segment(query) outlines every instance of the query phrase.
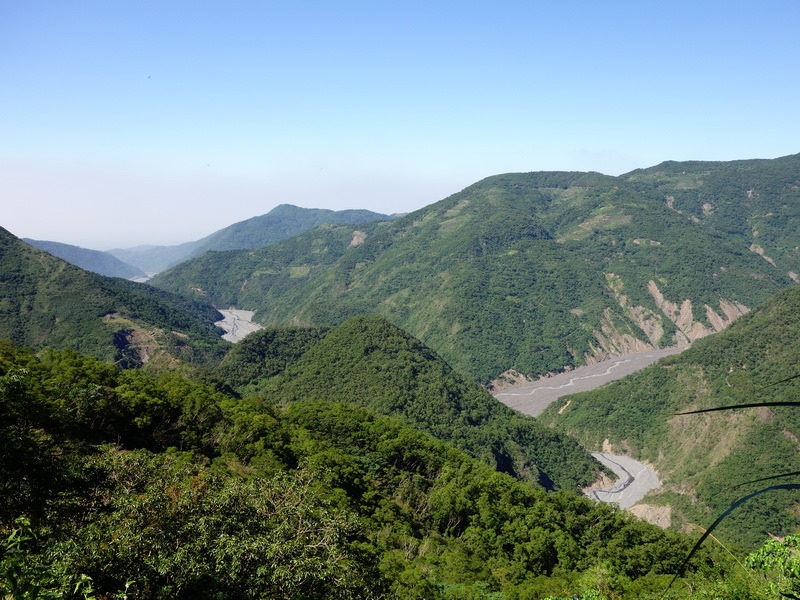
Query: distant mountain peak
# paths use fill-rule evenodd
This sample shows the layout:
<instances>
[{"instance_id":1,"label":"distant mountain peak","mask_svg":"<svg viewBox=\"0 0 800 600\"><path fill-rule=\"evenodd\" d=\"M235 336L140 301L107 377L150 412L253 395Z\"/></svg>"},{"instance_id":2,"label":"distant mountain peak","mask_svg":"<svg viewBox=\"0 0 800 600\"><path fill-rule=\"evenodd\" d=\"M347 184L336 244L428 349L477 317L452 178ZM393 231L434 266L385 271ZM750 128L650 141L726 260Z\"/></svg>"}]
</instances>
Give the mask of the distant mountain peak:
<instances>
[{"instance_id":1,"label":"distant mountain peak","mask_svg":"<svg viewBox=\"0 0 800 600\"><path fill-rule=\"evenodd\" d=\"M283 202L265 214L232 224L201 239L175 246L142 246L134 248L110 250L111 254L150 273L156 273L209 251L256 249L280 242L314 227L326 223L339 223L358 224L373 221L390 219L388 215L355 209L336 211L328 209L304 208Z\"/></svg>"},{"instance_id":2,"label":"distant mountain peak","mask_svg":"<svg viewBox=\"0 0 800 600\"><path fill-rule=\"evenodd\" d=\"M147 279L147 275L144 271L119 259L110 253L52 241L46 241L24 238L23 241L39 249L51 254L85 270L109 277L120 277L126 279Z\"/></svg>"}]
</instances>

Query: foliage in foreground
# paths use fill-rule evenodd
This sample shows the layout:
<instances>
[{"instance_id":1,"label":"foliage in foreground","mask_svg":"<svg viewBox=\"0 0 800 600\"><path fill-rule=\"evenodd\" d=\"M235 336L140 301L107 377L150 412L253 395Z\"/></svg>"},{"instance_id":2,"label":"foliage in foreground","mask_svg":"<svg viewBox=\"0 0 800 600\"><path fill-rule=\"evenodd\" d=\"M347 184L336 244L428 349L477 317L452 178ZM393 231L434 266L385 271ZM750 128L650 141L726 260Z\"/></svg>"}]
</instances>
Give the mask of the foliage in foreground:
<instances>
[{"instance_id":1,"label":"foliage in foreground","mask_svg":"<svg viewBox=\"0 0 800 600\"><path fill-rule=\"evenodd\" d=\"M614 598L647 596L661 591L691 545L691 539L639 522L615 509L567 492L549 493L498 472L452 448L395 420L349 404L299 401L282 410L264 400L241 400L173 375L155 377L139 372L125 372L69 351L33 353L7 344L0 346L0 523L9 538L21 529L16 519L23 514L30 520L30 540L3 549L0 564L6 587L15 565L25 564L27 580L62 597L81 597L80 583L89 577L97 597L109 597L130 583L129 598L367 598L534 598L596 590ZM709 577L730 577L733 568L726 559L707 549L693 561L687 581L696 586Z\"/></svg>"}]
</instances>

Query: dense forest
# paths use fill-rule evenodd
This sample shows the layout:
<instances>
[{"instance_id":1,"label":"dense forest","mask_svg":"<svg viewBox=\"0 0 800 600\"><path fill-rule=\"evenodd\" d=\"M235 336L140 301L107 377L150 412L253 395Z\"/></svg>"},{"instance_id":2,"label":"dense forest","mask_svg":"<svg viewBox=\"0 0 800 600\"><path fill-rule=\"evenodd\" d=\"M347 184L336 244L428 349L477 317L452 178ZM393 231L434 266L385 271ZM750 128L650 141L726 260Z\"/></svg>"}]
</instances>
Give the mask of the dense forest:
<instances>
[{"instance_id":1,"label":"dense forest","mask_svg":"<svg viewBox=\"0 0 800 600\"><path fill-rule=\"evenodd\" d=\"M463 450L499 471L555 489L578 490L598 479L602 467L582 448L573 441L539 425L535 420L510 409L496 400L476 384L458 375L439 357L416 339L379 317L355 317L321 336L318 330L295 329L257 332L241 342L223 361L221 371L239 380L241 373L252 373L252 365L263 365L271 374L239 388L287 403L313 398L326 402L345 402L361 405L380 414L400 417L409 425Z\"/></svg>"},{"instance_id":2,"label":"dense forest","mask_svg":"<svg viewBox=\"0 0 800 600\"><path fill-rule=\"evenodd\" d=\"M127 589L128 597L145 598L537 598L589 593L587 597L659 597L681 565L693 540L661 529L571 492L551 492L509 476L393 418L350 404L307 399L283 406L263 397L238 398L174 374L152 375L118 368L67 350L34 352L4 343L0 348L0 385L2 405L0 518L7 537L0 564L0 584L11 597L21 597L21 585L37 586L39 597L105 597ZM725 553L710 547L694 557L676 588L677 597L690 597L690 590L734 591L742 598L757 598L758 588Z\"/></svg>"},{"instance_id":3,"label":"dense forest","mask_svg":"<svg viewBox=\"0 0 800 600\"><path fill-rule=\"evenodd\" d=\"M236 236L251 249L211 251L159 276L151 286L85 272L0 230L0 597L17 599L206 598L392 598L596 600L675 598L759 600L800 597L800 546L797 486L800 415L796 406L768 406L702 414L683 413L720 406L797 401L800 336L800 269L798 155L770 161L667 163L614 178L594 173L530 173L493 176L427 208L398 218L352 224L304 225L324 215L284 206L276 213L306 231L275 244L260 218L235 225L216 238L222 248ZM616 383L557 402L536 420L499 404L485 389L510 369L528 375L569 368L604 356L691 340L692 348ZM604 446L655 465L664 484L643 502L670 515L671 526L664 530L584 495L581 489L610 475L588 452ZM267 328L234 345L220 338L218 305L253 309ZM783 490L759 496L735 510L700 548L693 548L706 527L734 502L777 480Z\"/></svg>"},{"instance_id":4,"label":"dense forest","mask_svg":"<svg viewBox=\"0 0 800 600\"><path fill-rule=\"evenodd\" d=\"M0 339L7 338L18 344L33 347L49 346L72 349L128 367L138 367L147 363L149 369L175 368L179 365L196 366L216 364L228 346L220 337L221 331L213 324L223 316L210 305L124 279L105 277L84 271L27 244L0 227Z\"/></svg>"}]
</instances>

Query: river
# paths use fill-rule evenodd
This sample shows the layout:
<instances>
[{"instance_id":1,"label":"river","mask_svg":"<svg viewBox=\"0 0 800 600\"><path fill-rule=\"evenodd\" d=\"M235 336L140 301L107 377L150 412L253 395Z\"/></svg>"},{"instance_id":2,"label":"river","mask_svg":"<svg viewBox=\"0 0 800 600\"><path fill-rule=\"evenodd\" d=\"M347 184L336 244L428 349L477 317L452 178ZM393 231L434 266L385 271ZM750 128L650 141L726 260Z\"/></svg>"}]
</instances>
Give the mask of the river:
<instances>
[{"instance_id":1,"label":"river","mask_svg":"<svg viewBox=\"0 0 800 600\"><path fill-rule=\"evenodd\" d=\"M227 331L222 337L227 340L236 343L248 335L262 328L259 324L252 322L254 311L239 310L232 307L227 309L217 309L223 315L224 319L214 324Z\"/></svg>"},{"instance_id":2,"label":"river","mask_svg":"<svg viewBox=\"0 0 800 600\"><path fill-rule=\"evenodd\" d=\"M529 415L538 416L548 406L560 397L579 392L590 390L640 370L662 358L681 352L685 347L673 347L665 349L653 350L628 355L577 368L571 371L543 378L533 382L521 383L494 393L495 397L508 406ZM617 475L617 479L609 486L588 491L587 495L601 502L616 503L627 509L638 503L647 493L660 487L661 483L655 471L630 457L602 452L594 452L593 456Z\"/></svg>"}]
</instances>

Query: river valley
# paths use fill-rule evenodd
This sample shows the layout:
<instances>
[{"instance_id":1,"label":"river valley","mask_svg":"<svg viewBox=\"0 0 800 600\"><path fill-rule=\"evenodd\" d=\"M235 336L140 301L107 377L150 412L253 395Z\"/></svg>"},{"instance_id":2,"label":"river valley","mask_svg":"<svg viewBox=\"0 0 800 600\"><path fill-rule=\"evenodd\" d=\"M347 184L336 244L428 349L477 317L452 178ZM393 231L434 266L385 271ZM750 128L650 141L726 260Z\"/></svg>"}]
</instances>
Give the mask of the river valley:
<instances>
[{"instance_id":1,"label":"river valley","mask_svg":"<svg viewBox=\"0 0 800 600\"><path fill-rule=\"evenodd\" d=\"M508 406L531 416L538 416L553 402L563 396L593 389L642 369L662 358L682 352L683 346L647 351L616 358L577 368L571 371L529 382L521 383L494 393L495 397ZM629 457L602 452L594 452L593 456L617 475L617 479L609 485L586 491L587 495L601 502L618 503L621 508L628 509L638 503L648 492L659 488L661 483L656 472L647 466Z\"/></svg>"}]
</instances>

